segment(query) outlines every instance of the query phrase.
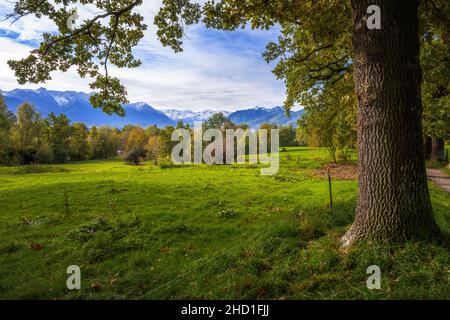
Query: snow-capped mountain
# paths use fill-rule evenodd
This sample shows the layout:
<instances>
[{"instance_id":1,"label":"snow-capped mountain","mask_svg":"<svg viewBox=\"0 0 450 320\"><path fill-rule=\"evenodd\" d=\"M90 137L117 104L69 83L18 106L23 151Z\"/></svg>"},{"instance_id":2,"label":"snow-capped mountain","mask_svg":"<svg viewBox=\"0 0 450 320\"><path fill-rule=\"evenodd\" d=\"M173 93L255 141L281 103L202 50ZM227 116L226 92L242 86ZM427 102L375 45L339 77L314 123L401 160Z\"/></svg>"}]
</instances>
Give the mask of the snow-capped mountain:
<instances>
[{"instance_id":1,"label":"snow-capped mountain","mask_svg":"<svg viewBox=\"0 0 450 320\"><path fill-rule=\"evenodd\" d=\"M296 126L297 121L303 113L303 110L297 111L291 111L291 115L289 119L286 115L283 107L277 106L278 107L271 108L257 107L250 109L237 111L230 114L229 117L232 122L237 123L245 123L251 127L254 128L260 127L259 126L264 123L274 123L280 125L286 125L291 124Z\"/></svg>"},{"instance_id":2,"label":"snow-capped mountain","mask_svg":"<svg viewBox=\"0 0 450 320\"><path fill-rule=\"evenodd\" d=\"M220 110L208 110L198 111L184 110L170 109L160 110L163 112L169 117L174 120L179 121L183 121L183 122L191 125L197 122L201 122L205 121L214 114L220 112L227 116L228 116L232 113L230 111Z\"/></svg>"},{"instance_id":3,"label":"snow-capped mountain","mask_svg":"<svg viewBox=\"0 0 450 320\"><path fill-rule=\"evenodd\" d=\"M0 93L4 96L6 104L11 111L15 112L22 103L27 102L31 104L45 117L51 112L58 114L62 113L68 116L72 122L82 122L90 126L95 125L107 125L117 127L122 127L129 123L146 127L153 124L159 127L164 127L168 125L175 125L179 120L191 125L197 122L202 122L206 120L215 113L221 112L236 124L246 124L253 128L257 128L264 123L275 123L281 125L291 124L295 125L298 119L303 113L303 111L291 112L291 118L287 118L282 107L267 108L257 107L232 112L228 111L209 110L199 111L170 109L162 110L157 110L145 102L137 102L124 105L126 116L122 118L116 115L108 115L98 109L93 108L90 104L89 99L90 95L85 93L72 91L54 91L41 88L36 90L26 89L17 89L10 91L0 91Z\"/></svg>"},{"instance_id":4,"label":"snow-capped mountain","mask_svg":"<svg viewBox=\"0 0 450 320\"><path fill-rule=\"evenodd\" d=\"M107 115L99 109L93 108L89 101L90 95L82 92L66 91L52 91L41 88L36 90L22 89L16 89L11 91L1 92L5 99L6 104L11 111L16 112L18 106L25 102L32 104L45 118L50 112L57 114L65 113L72 122L82 122L88 125L107 125L117 127L122 127L128 124L133 124L145 127L152 125L156 125L162 127L169 125L174 125L175 121L166 116L165 114L142 102L123 105L127 115L123 118L116 115Z\"/></svg>"}]
</instances>

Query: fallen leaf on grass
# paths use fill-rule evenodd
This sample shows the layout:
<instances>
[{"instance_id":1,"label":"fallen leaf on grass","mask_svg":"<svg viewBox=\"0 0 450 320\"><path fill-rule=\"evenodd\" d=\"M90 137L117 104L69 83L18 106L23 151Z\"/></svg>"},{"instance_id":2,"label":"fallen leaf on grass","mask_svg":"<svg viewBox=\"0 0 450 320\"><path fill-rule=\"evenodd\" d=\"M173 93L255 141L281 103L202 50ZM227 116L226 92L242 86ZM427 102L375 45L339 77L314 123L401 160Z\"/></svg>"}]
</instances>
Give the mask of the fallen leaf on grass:
<instances>
[{"instance_id":1,"label":"fallen leaf on grass","mask_svg":"<svg viewBox=\"0 0 450 320\"><path fill-rule=\"evenodd\" d=\"M31 243L30 246L31 249L35 251L41 251L43 249L43 245L36 243Z\"/></svg>"},{"instance_id":2,"label":"fallen leaf on grass","mask_svg":"<svg viewBox=\"0 0 450 320\"><path fill-rule=\"evenodd\" d=\"M102 289L102 284L98 283L92 283L90 287L92 291L96 292Z\"/></svg>"},{"instance_id":3,"label":"fallen leaf on grass","mask_svg":"<svg viewBox=\"0 0 450 320\"><path fill-rule=\"evenodd\" d=\"M25 224L30 225L34 222L32 220L27 218L28 217L23 217L21 218L22 224Z\"/></svg>"},{"instance_id":4,"label":"fallen leaf on grass","mask_svg":"<svg viewBox=\"0 0 450 320\"><path fill-rule=\"evenodd\" d=\"M117 272L115 275L110 277L109 280L110 285L113 286L115 285L118 279L117 279L120 273L121 272Z\"/></svg>"},{"instance_id":5,"label":"fallen leaf on grass","mask_svg":"<svg viewBox=\"0 0 450 320\"><path fill-rule=\"evenodd\" d=\"M168 247L162 247L160 250L161 253L169 253L170 252L170 248Z\"/></svg>"}]
</instances>

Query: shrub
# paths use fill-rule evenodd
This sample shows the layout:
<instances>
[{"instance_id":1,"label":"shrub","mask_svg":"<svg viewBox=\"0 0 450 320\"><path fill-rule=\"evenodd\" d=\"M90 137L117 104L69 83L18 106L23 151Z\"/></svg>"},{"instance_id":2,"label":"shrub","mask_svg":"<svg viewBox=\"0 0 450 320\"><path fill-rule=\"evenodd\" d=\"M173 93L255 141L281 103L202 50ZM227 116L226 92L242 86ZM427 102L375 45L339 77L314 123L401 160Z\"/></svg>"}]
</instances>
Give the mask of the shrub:
<instances>
[{"instance_id":1,"label":"shrub","mask_svg":"<svg viewBox=\"0 0 450 320\"><path fill-rule=\"evenodd\" d=\"M159 152L160 145L160 141L159 137L155 137L157 136L153 137L150 137L148 141L146 147L145 145L147 159L149 160L153 160L155 165L157 165L157 160L160 150Z\"/></svg>"},{"instance_id":2,"label":"shrub","mask_svg":"<svg viewBox=\"0 0 450 320\"><path fill-rule=\"evenodd\" d=\"M146 155L145 149L142 147L138 147L131 149L129 152L124 155L124 161L128 164L133 165L137 165L141 164L142 160L145 159Z\"/></svg>"},{"instance_id":3,"label":"shrub","mask_svg":"<svg viewBox=\"0 0 450 320\"><path fill-rule=\"evenodd\" d=\"M348 158L347 154L343 151L337 151L336 156L337 160L342 161L347 161L348 159Z\"/></svg>"}]
</instances>

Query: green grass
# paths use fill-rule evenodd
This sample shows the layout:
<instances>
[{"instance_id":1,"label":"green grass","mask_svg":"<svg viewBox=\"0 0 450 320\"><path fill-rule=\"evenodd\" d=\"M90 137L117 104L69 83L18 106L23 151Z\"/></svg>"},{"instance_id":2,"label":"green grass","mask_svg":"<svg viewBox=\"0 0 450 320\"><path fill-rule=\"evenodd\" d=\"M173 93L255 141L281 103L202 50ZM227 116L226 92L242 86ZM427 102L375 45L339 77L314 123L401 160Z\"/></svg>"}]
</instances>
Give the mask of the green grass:
<instances>
[{"instance_id":1,"label":"green grass","mask_svg":"<svg viewBox=\"0 0 450 320\"><path fill-rule=\"evenodd\" d=\"M259 166L250 165L206 166L127 166L118 160L88 162L54 166L0 167L0 297L27 299L173 299L181 298L254 299L262 298L275 299L385 299L394 298L447 299L449 290L448 274L450 255L447 248L432 244L412 243L396 247L364 244L344 253L339 247L339 239L353 220L357 187L356 181L333 181L335 207L328 210L328 185L326 179L310 173L329 162L327 150L307 148L290 148L280 154L281 168L277 176L261 176ZM442 230L450 232L450 199L446 193L431 184L431 193L435 214ZM82 274L82 290L69 292L66 287L66 268L70 265L80 265ZM382 272L382 289L370 291L365 287L367 266L380 265ZM68 209L65 204L65 193L68 200Z\"/></svg>"}]
</instances>

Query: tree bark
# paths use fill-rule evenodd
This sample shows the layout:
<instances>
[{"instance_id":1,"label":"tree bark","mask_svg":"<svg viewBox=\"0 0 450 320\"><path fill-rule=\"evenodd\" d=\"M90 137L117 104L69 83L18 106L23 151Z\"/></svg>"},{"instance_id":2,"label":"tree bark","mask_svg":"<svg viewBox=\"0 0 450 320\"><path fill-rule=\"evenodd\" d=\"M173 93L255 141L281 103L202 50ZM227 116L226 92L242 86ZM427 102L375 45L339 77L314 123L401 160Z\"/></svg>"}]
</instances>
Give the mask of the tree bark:
<instances>
[{"instance_id":1,"label":"tree bark","mask_svg":"<svg viewBox=\"0 0 450 320\"><path fill-rule=\"evenodd\" d=\"M422 109L421 94L421 70L419 60L418 15L419 0L351 0L354 26L353 43L356 92L358 103L359 195L354 223L342 240L345 247L361 240L377 240L392 242L402 242L413 239L428 240L439 238L440 232L432 212L425 169L423 140L421 122ZM381 10L381 30L368 30L366 23L368 15L367 8L371 5L378 5Z\"/></svg>"},{"instance_id":2,"label":"tree bark","mask_svg":"<svg viewBox=\"0 0 450 320\"><path fill-rule=\"evenodd\" d=\"M443 139L435 137L432 137L431 155L430 158L431 161L445 161L445 143Z\"/></svg>"}]
</instances>

